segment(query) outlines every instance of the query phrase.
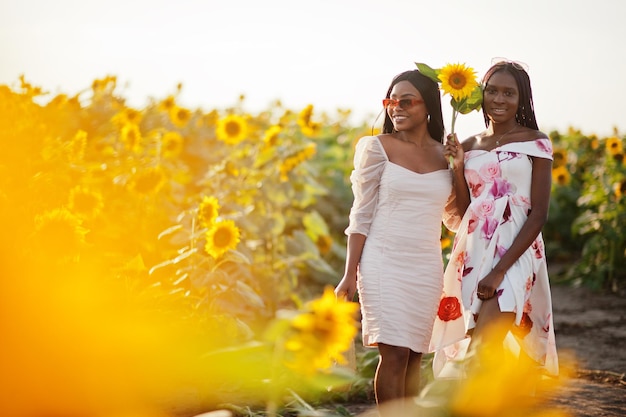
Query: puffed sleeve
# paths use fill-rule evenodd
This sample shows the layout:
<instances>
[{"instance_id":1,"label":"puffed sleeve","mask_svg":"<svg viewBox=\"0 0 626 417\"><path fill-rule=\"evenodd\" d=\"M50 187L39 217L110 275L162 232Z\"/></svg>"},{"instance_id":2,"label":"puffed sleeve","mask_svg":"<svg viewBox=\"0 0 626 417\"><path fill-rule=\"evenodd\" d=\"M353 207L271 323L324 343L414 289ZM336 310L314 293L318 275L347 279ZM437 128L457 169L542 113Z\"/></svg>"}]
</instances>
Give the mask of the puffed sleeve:
<instances>
[{"instance_id":1,"label":"puffed sleeve","mask_svg":"<svg viewBox=\"0 0 626 417\"><path fill-rule=\"evenodd\" d=\"M442 220L447 229L453 232L458 232L462 217L459 213L456 204L456 195L454 187L444 207L444 211L443 213Z\"/></svg>"},{"instance_id":2,"label":"puffed sleeve","mask_svg":"<svg viewBox=\"0 0 626 417\"><path fill-rule=\"evenodd\" d=\"M346 236L356 232L367 236L369 232L370 226L375 213L378 201L378 191L381 177L387 157L382 145L377 137L371 136L365 136L358 141L355 149L354 162L354 169L350 176L354 198L349 217L349 225L345 231Z\"/></svg>"}]
</instances>

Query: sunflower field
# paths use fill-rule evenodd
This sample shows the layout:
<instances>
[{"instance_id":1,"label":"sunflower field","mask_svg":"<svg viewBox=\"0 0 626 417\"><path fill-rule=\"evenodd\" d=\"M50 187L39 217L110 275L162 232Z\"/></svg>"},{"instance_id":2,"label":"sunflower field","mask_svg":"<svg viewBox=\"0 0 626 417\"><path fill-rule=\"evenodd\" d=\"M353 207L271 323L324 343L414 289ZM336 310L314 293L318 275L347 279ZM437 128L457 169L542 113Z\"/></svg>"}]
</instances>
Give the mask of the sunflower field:
<instances>
[{"instance_id":1,"label":"sunflower field","mask_svg":"<svg viewBox=\"0 0 626 417\"><path fill-rule=\"evenodd\" d=\"M372 131L367 122L357 126L349 124L350 110L317 114L313 105L293 111L276 102L256 115L245 111L245 96L234 107L208 110L186 108L177 101L181 86L170 96L151 101L143 108L131 108L117 91L117 77L103 77L75 96L51 95L21 77L16 86L0 85L0 216L1 228L0 330L4 336L0 387L6 399L0 405L1 415L151 416L185 415L175 407L206 408L227 404L241 415L253 415L254 406L273 416L284 407L308 409L308 402L334 391L328 387L350 386L365 391L372 374L361 374L364 384L344 356L358 332L357 304L335 300L332 290L344 271L346 226L352 197L349 181L355 141ZM615 290L626 282L625 270L626 172L623 165L624 136L600 138L574 131L550 133L555 146L552 207L544 234L549 258L564 266L553 279ZM454 235L442 227L442 251L445 260Z\"/></svg>"}]
</instances>

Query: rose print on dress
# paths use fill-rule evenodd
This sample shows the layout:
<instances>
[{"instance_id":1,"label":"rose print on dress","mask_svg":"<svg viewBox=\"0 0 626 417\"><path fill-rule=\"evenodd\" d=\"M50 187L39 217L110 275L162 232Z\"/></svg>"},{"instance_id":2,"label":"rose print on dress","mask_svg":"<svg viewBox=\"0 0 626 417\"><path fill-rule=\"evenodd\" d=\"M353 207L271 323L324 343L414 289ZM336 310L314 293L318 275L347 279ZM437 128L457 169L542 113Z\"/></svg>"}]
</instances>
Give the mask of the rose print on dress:
<instances>
[{"instance_id":1,"label":"rose print on dress","mask_svg":"<svg viewBox=\"0 0 626 417\"><path fill-rule=\"evenodd\" d=\"M462 316L462 310L461 305L457 297L448 296L441 299L437 314L440 319L445 322L455 320Z\"/></svg>"},{"instance_id":2,"label":"rose print on dress","mask_svg":"<svg viewBox=\"0 0 626 417\"><path fill-rule=\"evenodd\" d=\"M491 239L498 226L498 220L494 218L486 218L481 229L482 235L481 235L484 239L489 240Z\"/></svg>"},{"instance_id":3,"label":"rose print on dress","mask_svg":"<svg viewBox=\"0 0 626 417\"><path fill-rule=\"evenodd\" d=\"M506 180L501 178L495 178L492 186L490 190L490 194L496 199L500 198L513 193L516 191L516 187L510 183Z\"/></svg>"},{"instance_id":4,"label":"rose print on dress","mask_svg":"<svg viewBox=\"0 0 626 417\"><path fill-rule=\"evenodd\" d=\"M537 139L535 142L538 148L543 152L548 153L546 154L552 155L553 151L552 149L552 145L549 139Z\"/></svg>"},{"instance_id":5,"label":"rose print on dress","mask_svg":"<svg viewBox=\"0 0 626 417\"><path fill-rule=\"evenodd\" d=\"M485 199L478 204L476 210L476 214L479 218L483 219L487 217L492 217L493 214L495 209L495 203L493 199Z\"/></svg>"},{"instance_id":6,"label":"rose print on dress","mask_svg":"<svg viewBox=\"0 0 626 417\"><path fill-rule=\"evenodd\" d=\"M499 163L494 161L486 164L480 167L479 172L480 177L482 178L484 182L488 183L493 182L495 178L501 177L501 172Z\"/></svg>"},{"instance_id":7,"label":"rose print on dress","mask_svg":"<svg viewBox=\"0 0 626 417\"><path fill-rule=\"evenodd\" d=\"M536 260L537 259L541 259L544 257L543 254L544 253L542 241L538 240L535 240L532 245L532 249L534 252Z\"/></svg>"},{"instance_id":8,"label":"rose print on dress","mask_svg":"<svg viewBox=\"0 0 626 417\"><path fill-rule=\"evenodd\" d=\"M475 198L481 195L484 189L485 184L478 172L470 169L465 169L465 175L471 195Z\"/></svg>"}]
</instances>

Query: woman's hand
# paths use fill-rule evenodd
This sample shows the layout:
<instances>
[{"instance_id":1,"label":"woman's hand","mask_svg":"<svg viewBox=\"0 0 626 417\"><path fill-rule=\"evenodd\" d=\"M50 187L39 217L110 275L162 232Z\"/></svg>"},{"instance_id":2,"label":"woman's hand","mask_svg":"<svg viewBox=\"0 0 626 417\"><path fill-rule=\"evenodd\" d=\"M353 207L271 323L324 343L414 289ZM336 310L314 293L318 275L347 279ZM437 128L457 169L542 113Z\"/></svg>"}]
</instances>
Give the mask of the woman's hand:
<instances>
[{"instance_id":1,"label":"woman's hand","mask_svg":"<svg viewBox=\"0 0 626 417\"><path fill-rule=\"evenodd\" d=\"M464 152L462 146L459 142L456 134L449 134L446 138L444 146L444 155L446 160L450 162L450 158L452 158L452 164L451 168L455 170L462 169L464 165Z\"/></svg>"},{"instance_id":2,"label":"woman's hand","mask_svg":"<svg viewBox=\"0 0 626 417\"><path fill-rule=\"evenodd\" d=\"M335 288L334 293L338 299L343 299L347 301L353 301L354 297L356 294L356 274L346 274Z\"/></svg>"},{"instance_id":3,"label":"woman's hand","mask_svg":"<svg viewBox=\"0 0 626 417\"><path fill-rule=\"evenodd\" d=\"M486 300L496 296L497 289L502 282L505 277L493 270L478 282L477 289L477 297L481 300Z\"/></svg>"}]
</instances>

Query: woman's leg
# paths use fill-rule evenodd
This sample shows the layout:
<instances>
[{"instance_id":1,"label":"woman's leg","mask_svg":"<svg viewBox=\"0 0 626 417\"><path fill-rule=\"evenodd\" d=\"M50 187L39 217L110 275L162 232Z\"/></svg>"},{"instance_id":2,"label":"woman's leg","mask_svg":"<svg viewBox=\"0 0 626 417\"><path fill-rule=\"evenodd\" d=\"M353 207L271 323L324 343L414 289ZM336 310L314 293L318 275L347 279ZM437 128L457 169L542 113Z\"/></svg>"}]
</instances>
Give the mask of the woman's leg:
<instances>
[{"instance_id":1,"label":"woman's leg","mask_svg":"<svg viewBox=\"0 0 626 417\"><path fill-rule=\"evenodd\" d=\"M414 397L418 395L420 391L420 384L421 382L420 377L421 365L422 353L418 353L411 350L409 356L407 368L406 380L405 385L405 397Z\"/></svg>"},{"instance_id":2,"label":"woman's leg","mask_svg":"<svg viewBox=\"0 0 626 417\"><path fill-rule=\"evenodd\" d=\"M405 398L405 392L407 369L409 363L410 349L403 347L392 346L380 343L378 347L380 358L374 381L374 386L377 404L380 405L392 401Z\"/></svg>"},{"instance_id":3,"label":"woman's leg","mask_svg":"<svg viewBox=\"0 0 626 417\"><path fill-rule=\"evenodd\" d=\"M504 340L508 332L514 323L515 317L515 313L511 312L501 312L498 303L497 297L494 297L483 301L475 326L471 334L471 340L467 351L470 352L480 344L482 349L502 349Z\"/></svg>"}]
</instances>

